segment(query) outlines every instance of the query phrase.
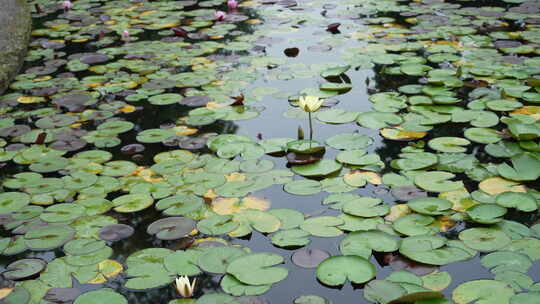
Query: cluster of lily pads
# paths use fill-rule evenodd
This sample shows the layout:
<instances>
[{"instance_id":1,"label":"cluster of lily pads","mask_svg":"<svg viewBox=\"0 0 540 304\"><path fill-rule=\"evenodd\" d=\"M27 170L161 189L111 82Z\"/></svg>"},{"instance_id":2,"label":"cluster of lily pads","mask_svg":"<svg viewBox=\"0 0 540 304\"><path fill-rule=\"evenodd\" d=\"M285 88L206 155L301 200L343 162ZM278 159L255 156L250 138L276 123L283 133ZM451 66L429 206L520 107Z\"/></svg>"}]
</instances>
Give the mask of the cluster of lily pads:
<instances>
[{"instance_id":1,"label":"cluster of lily pads","mask_svg":"<svg viewBox=\"0 0 540 304\"><path fill-rule=\"evenodd\" d=\"M261 22L238 11L229 12L223 20L215 20L213 12L226 7L223 1L170 1L148 2L80 0L64 13L60 3L34 0L34 16L44 27L35 29L25 69L10 86L11 91L0 98L0 162L7 170L0 195L0 221L10 236L0 239L0 253L17 258L4 266L5 289L0 289L0 302L7 303L127 303L126 293L169 287L177 276L216 276L220 282L216 291L201 287L199 299L174 299L169 303L251 303L289 275L281 254L254 251L234 241L261 232L277 247L294 251L291 262L300 267L312 269L319 282L330 287L364 284L363 297L373 303L460 304L474 303L527 304L540 301L540 286L530 275L540 257L540 225L536 223L540 204L537 180L540 176L539 139L540 65L535 56L540 5L513 0L496 7L477 7L439 1L350 1L327 7L331 14L357 21L341 25L344 34L333 29L321 36L327 44L354 38L354 47L343 48L341 62L306 66L258 53L254 45L270 45L273 37L293 28L318 26L326 22L304 16L293 1L243 3L243 9L258 5L261 18L284 25L266 31L264 24L251 33L245 28ZM358 125L359 131L335 134L321 141L299 138L252 137L233 133L235 122L257 118L265 108L256 103L268 95L287 100L292 107L283 114L286 118L307 119L307 115L297 104L303 94L324 99L323 108L314 114L319 126ZM271 208L270 201L256 197L256 192L277 186L292 195L304 196L327 193L322 202L331 215L306 215L295 208ZM355 91L349 73L374 68L376 87L369 86L371 110L340 108L336 99ZM452 284L451 263L470 260L480 255L480 262L494 277L460 283L446 300L444 290ZM316 78L319 86L286 93L264 85L249 91L244 88L260 77L286 82L299 78ZM112 249L123 240L134 237L135 229L142 229L155 245L144 249L130 249L126 260ZM375 142L368 130L378 130L387 143L400 147L399 153L388 158L372 148ZM314 238L339 238L338 255L307 247ZM297 296L295 304L332 303L318 295ZM152 215L149 225L131 222L144 212ZM383 279L377 278L378 265L396 270ZM376 195L389 190L396 202L391 204ZM372 195L360 195L358 190L367 186L380 190ZM306 10L323 7L323 3L316 1L301 7ZM327 51L333 48L324 44L311 47L311 51ZM78 285L99 287L83 293ZM47 258L35 252L55 252ZM515 218L529 216L525 223Z\"/></svg>"}]
</instances>

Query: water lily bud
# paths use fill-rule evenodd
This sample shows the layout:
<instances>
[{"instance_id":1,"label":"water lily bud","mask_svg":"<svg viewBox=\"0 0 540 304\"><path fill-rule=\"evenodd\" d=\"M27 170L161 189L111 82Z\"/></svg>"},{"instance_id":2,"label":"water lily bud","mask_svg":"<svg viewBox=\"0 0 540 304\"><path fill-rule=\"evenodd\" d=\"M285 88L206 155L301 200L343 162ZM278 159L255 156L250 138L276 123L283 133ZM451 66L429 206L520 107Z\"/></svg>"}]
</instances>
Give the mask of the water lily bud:
<instances>
[{"instance_id":1,"label":"water lily bud","mask_svg":"<svg viewBox=\"0 0 540 304\"><path fill-rule=\"evenodd\" d=\"M130 39L130 33L126 30L123 31L121 36L123 41L129 41Z\"/></svg>"},{"instance_id":2,"label":"water lily bud","mask_svg":"<svg viewBox=\"0 0 540 304\"><path fill-rule=\"evenodd\" d=\"M73 5L71 1L67 0L62 2L62 6L65 12L69 11L73 6Z\"/></svg>"},{"instance_id":3,"label":"water lily bud","mask_svg":"<svg viewBox=\"0 0 540 304\"><path fill-rule=\"evenodd\" d=\"M190 282L188 277L186 276L181 276L175 279L175 286L178 293L183 297L188 298L192 297L195 289L196 283L196 278L191 282Z\"/></svg>"},{"instance_id":4,"label":"water lily bud","mask_svg":"<svg viewBox=\"0 0 540 304\"><path fill-rule=\"evenodd\" d=\"M226 13L222 11L216 11L214 14L215 19L219 21L223 21L225 18L226 17Z\"/></svg>"},{"instance_id":5,"label":"water lily bud","mask_svg":"<svg viewBox=\"0 0 540 304\"><path fill-rule=\"evenodd\" d=\"M233 10L237 9L238 5L238 2L235 0L228 0L227 4L229 9L232 10Z\"/></svg>"}]
</instances>

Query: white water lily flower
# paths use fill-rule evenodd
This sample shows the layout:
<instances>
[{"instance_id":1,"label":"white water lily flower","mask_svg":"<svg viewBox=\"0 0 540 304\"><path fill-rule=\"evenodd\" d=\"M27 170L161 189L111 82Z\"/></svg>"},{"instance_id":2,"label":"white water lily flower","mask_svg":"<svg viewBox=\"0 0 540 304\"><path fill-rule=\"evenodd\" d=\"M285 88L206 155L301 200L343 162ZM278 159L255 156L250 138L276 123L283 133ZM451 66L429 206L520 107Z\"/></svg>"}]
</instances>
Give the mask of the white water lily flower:
<instances>
[{"instance_id":1,"label":"white water lily flower","mask_svg":"<svg viewBox=\"0 0 540 304\"><path fill-rule=\"evenodd\" d=\"M175 285L177 292L183 297L188 298L192 297L193 294L195 289L196 283L196 277L190 284L189 278L186 276L181 276L175 279Z\"/></svg>"},{"instance_id":2,"label":"white water lily flower","mask_svg":"<svg viewBox=\"0 0 540 304\"><path fill-rule=\"evenodd\" d=\"M320 108L323 103L323 100L316 96L300 96L299 99L299 107L303 109L304 111L309 112L315 112Z\"/></svg>"}]
</instances>

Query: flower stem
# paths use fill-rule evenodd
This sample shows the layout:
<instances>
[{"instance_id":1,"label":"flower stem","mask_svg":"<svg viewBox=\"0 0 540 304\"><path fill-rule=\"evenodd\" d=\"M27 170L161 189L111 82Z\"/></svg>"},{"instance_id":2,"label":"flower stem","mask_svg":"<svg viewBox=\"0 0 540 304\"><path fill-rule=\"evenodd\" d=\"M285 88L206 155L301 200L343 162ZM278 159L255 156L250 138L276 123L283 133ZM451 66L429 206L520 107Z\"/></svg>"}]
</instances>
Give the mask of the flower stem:
<instances>
[{"instance_id":1,"label":"flower stem","mask_svg":"<svg viewBox=\"0 0 540 304\"><path fill-rule=\"evenodd\" d=\"M312 121L311 112L308 112L309 123L310 133L309 140L310 138L310 142L309 144L311 150L312 139L313 137L313 130Z\"/></svg>"}]
</instances>

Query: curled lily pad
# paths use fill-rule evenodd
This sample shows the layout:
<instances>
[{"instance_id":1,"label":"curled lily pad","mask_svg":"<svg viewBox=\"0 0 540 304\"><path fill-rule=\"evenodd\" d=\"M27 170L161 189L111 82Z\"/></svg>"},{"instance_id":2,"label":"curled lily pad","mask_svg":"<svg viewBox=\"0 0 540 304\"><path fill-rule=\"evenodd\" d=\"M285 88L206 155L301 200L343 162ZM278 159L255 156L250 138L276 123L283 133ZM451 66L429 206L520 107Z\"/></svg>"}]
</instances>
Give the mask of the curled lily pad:
<instances>
[{"instance_id":1,"label":"curled lily pad","mask_svg":"<svg viewBox=\"0 0 540 304\"><path fill-rule=\"evenodd\" d=\"M323 283L330 286L336 286L343 285L348 280L354 283L360 284L368 281L375 277L376 271L375 266L365 259L358 256L334 256L326 259L318 265L316 273L318 279Z\"/></svg>"},{"instance_id":2,"label":"curled lily pad","mask_svg":"<svg viewBox=\"0 0 540 304\"><path fill-rule=\"evenodd\" d=\"M22 259L9 264L6 269L2 274L6 279L11 280L22 280L30 278L35 276L45 269L46 263L44 260L31 258L33 259Z\"/></svg>"},{"instance_id":3,"label":"curled lily pad","mask_svg":"<svg viewBox=\"0 0 540 304\"><path fill-rule=\"evenodd\" d=\"M186 236L190 233L195 229L195 223L192 219L183 217L169 217L162 219L158 220L149 225L147 229L147 233L152 235L156 235L157 238L164 240L172 240L179 239Z\"/></svg>"}]
</instances>

